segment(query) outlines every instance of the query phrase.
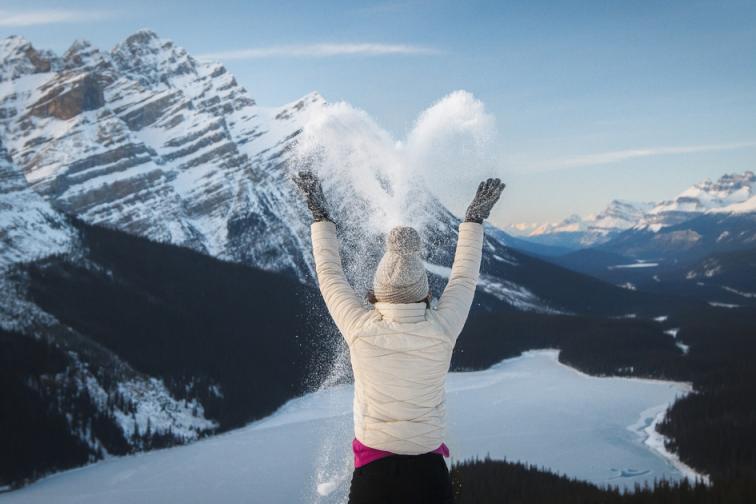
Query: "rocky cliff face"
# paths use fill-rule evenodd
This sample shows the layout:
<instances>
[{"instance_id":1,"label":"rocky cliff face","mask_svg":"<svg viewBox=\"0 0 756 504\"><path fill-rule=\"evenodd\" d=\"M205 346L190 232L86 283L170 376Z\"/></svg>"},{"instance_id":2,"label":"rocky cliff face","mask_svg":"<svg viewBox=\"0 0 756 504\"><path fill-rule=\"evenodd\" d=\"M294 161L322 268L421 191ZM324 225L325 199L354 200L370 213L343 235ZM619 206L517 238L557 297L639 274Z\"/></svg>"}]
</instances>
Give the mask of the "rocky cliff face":
<instances>
[{"instance_id":1,"label":"rocky cliff face","mask_svg":"<svg viewBox=\"0 0 756 504\"><path fill-rule=\"evenodd\" d=\"M325 104L321 97L314 93L286 106L273 109L260 108L221 64L198 62L182 49L148 31L138 31L107 53L79 40L61 57L34 49L29 42L14 36L0 43L0 139L32 188L60 211L73 214L91 223L104 224L161 241L183 245L219 257L303 277L310 269L295 239L303 233L299 211L288 183L282 183L288 152L309 112Z\"/></svg>"}]
</instances>

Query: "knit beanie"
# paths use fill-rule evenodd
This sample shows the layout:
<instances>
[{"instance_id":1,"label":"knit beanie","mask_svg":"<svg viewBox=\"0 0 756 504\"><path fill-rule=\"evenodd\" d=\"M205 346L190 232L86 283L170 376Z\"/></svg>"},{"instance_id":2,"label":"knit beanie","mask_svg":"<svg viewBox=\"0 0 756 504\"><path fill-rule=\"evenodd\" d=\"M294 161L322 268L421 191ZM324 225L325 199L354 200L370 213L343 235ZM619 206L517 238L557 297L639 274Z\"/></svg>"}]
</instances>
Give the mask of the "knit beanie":
<instances>
[{"instance_id":1,"label":"knit beanie","mask_svg":"<svg viewBox=\"0 0 756 504\"><path fill-rule=\"evenodd\" d=\"M416 230L410 227L400 227L392 228L386 239L386 251L379 263L373 279L373 291L377 301L396 304L401 303L413 303L418 302L425 298L429 292L428 280L422 256L422 245L420 236Z\"/></svg>"}]
</instances>

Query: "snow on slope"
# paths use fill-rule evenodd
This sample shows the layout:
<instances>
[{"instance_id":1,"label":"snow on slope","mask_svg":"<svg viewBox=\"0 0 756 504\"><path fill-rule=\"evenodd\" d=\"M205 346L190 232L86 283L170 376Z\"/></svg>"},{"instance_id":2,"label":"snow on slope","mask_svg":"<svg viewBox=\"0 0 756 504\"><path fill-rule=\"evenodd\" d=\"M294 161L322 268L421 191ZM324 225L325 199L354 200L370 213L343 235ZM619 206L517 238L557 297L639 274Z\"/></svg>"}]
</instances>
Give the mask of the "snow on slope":
<instances>
[{"instance_id":1,"label":"snow on slope","mask_svg":"<svg viewBox=\"0 0 756 504\"><path fill-rule=\"evenodd\" d=\"M455 461L476 456L522 460L595 483L628 486L660 478L675 479L696 475L657 446L660 437L647 429L671 401L690 390L689 385L652 380L589 377L557 362L557 351L536 351L505 361L484 372L452 373L448 379L449 431L447 442ZM352 467L350 444L352 438L351 411L352 388L345 384L292 400L273 415L249 426L186 446L120 458L111 458L90 466L54 475L23 489L0 496L0 503L112 503L234 502L307 503L344 502Z\"/></svg>"},{"instance_id":2,"label":"snow on slope","mask_svg":"<svg viewBox=\"0 0 756 504\"><path fill-rule=\"evenodd\" d=\"M18 169L11 162L0 140L0 245L2 249L0 256L0 272L15 262L34 260L52 254L65 252L70 248L74 233L62 215L52 209L47 201L30 189Z\"/></svg>"}]
</instances>

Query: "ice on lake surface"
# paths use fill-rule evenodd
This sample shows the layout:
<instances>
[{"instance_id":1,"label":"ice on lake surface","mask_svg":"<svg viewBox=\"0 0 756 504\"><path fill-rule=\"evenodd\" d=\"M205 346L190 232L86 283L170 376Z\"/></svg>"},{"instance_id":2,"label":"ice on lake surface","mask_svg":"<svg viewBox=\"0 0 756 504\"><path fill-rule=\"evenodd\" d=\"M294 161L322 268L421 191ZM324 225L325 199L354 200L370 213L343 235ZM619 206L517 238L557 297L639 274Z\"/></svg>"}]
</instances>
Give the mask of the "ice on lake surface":
<instances>
[{"instance_id":1,"label":"ice on lake surface","mask_svg":"<svg viewBox=\"0 0 756 504\"><path fill-rule=\"evenodd\" d=\"M524 461L600 484L628 485L662 478L681 479L680 469L651 446L659 446L659 439L648 439L649 428L676 396L690 391L686 384L649 380L589 377L557 362L558 351L532 351L483 371L450 374L448 381L449 446L454 460L487 456ZM185 446L106 460L95 464L54 475L23 489L0 495L0 503L168 503L245 502L287 503L344 502L352 469L351 451L352 429L351 409L352 387L342 385L294 399L273 415L246 427Z\"/></svg>"}]
</instances>

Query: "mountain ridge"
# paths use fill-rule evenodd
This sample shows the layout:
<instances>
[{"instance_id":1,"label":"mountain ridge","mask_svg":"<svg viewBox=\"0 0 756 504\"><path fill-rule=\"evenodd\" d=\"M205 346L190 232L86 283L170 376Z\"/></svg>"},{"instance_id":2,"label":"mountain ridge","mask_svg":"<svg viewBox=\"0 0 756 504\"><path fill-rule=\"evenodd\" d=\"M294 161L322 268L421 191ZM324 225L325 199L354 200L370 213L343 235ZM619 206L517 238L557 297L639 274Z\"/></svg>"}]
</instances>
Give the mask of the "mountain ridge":
<instances>
[{"instance_id":1,"label":"mountain ridge","mask_svg":"<svg viewBox=\"0 0 756 504\"><path fill-rule=\"evenodd\" d=\"M636 230L656 233L662 229L679 224L701 215L712 214L727 214L740 215L756 212L756 174L750 170L739 173L726 173L715 181L709 179L696 183L673 198L659 203L635 202L617 199L611 201L606 208L596 215L581 216L577 214L573 214L559 222L539 224L535 223L524 223L507 226L504 229L513 231L514 235L522 239L545 245L569 247L575 249L602 245L626 230Z\"/></svg>"}]
</instances>

